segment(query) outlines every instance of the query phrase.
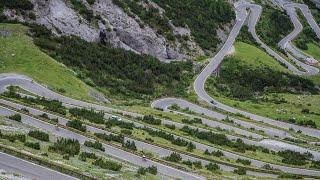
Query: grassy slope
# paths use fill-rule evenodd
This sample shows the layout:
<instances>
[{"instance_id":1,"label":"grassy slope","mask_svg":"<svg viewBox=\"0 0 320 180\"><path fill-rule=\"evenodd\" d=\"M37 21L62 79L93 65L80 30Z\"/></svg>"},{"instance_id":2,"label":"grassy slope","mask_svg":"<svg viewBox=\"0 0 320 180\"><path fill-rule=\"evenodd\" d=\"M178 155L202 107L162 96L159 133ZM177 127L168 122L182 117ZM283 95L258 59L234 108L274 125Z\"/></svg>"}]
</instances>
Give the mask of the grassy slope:
<instances>
[{"instance_id":1,"label":"grassy slope","mask_svg":"<svg viewBox=\"0 0 320 180\"><path fill-rule=\"evenodd\" d=\"M12 34L8 37L0 37L0 42L1 46L0 51L0 73L14 72L26 75L33 78L38 81L47 85L51 88L55 90L62 88L66 91L65 95L81 99L90 100L88 93L88 88L83 82L76 78L72 72L62 65L58 63L47 55L38 49L33 43L32 39L26 35L28 28L24 26L16 24L0 24L0 31L5 30L9 30ZM14 58L11 54L15 54Z\"/></svg>"},{"instance_id":2,"label":"grassy slope","mask_svg":"<svg viewBox=\"0 0 320 180\"><path fill-rule=\"evenodd\" d=\"M302 114L301 111L303 108L307 108L312 111L320 113L319 109L320 103L319 99L320 97L319 95L314 95L310 96L306 95L280 94L275 97L271 97L273 96L269 94L269 98L284 98L287 100L287 103L277 104L265 102L255 103L248 101L238 101L229 99L216 92L214 87L210 85L213 79L211 77L206 85L206 88L211 95L215 97L222 102L235 107L246 110L249 112L264 116L269 117L276 119L278 118L286 120L293 117L299 120L309 120L307 119L315 120L318 126L320 126L320 117L316 115L310 114ZM245 43L238 42L235 44L236 50L236 56L239 56L243 61L243 63L250 64L258 66L262 63L280 71L288 71L265 53L259 49Z\"/></svg>"},{"instance_id":3,"label":"grassy slope","mask_svg":"<svg viewBox=\"0 0 320 180\"><path fill-rule=\"evenodd\" d=\"M308 43L307 46L308 46L308 50L305 50L304 52L312 56L317 60L320 61L320 47L314 43Z\"/></svg>"}]
</instances>

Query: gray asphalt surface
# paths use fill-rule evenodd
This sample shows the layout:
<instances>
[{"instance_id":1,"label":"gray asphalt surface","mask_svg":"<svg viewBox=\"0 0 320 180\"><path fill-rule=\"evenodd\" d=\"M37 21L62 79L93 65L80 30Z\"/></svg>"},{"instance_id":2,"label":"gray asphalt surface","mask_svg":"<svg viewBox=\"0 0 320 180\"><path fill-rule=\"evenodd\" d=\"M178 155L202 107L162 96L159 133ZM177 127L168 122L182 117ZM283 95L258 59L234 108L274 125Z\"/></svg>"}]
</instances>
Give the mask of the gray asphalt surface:
<instances>
[{"instance_id":1,"label":"gray asphalt surface","mask_svg":"<svg viewBox=\"0 0 320 180\"><path fill-rule=\"evenodd\" d=\"M141 157L122 150L114 147L110 145L102 143L105 149L105 153L116 158L121 159L128 162L136 165L141 166L147 167L152 165L157 166L159 173L177 178L190 179L203 179L203 177L190 173L182 171L160 163L149 160L144 162ZM82 145L86 141L93 141L95 140L78 134L73 132L66 129L61 128L60 127L58 131L55 126L51 124L44 122L23 114L19 113L22 117L22 122L31 126L36 127L45 131L49 132L58 136L73 139L77 139ZM0 114L3 115L8 116L18 113L14 111L0 106ZM62 125L66 123L60 119ZM37 171L32 173L37 174ZM91 131L94 131L92 127Z\"/></svg>"},{"instance_id":2,"label":"gray asphalt surface","mask_svg":"<svg viewBox=\"0 0 320 180\"><path fill-rule=\"evenodd\" d=\"M294 30L277 44L286 51L289 58L293 60L294 62L307 71L304 75L315 75L319 73L319 69L299 61L300 60L304 61L308 63L314 63L317 61L311 56L307 55L302 52L292 44L292 41L302 32L303 28L303 27L299 20L296 10L298 9L300 10L310 26L316 34L320 40L320 29L316 22L315 21L308 7L308 6L301 4L295 3L291 3L288 1L284 3L280 3L280 6L284 9L285 9L291 20L294 26Z\"/></svg>"},{"instance_id":3,"label":"gray asphalt surface","mask_svg":"<svg viewBox=\"0 0 320 180\"><path fill-rule=\"evenodd\" d=\"M248 158L226 151L220 150L223 152L226 157L237 160L238 158L250 160L252 165L259 167L261 167L266 164L270 164L271 167L291 173L310 175L316 176L320 176L320 172L312 170L293 168L277 165L266 163L261 161ZM135 141L136 146L140 149L144 149L158 154L162 157L170 155L173 151L164 148L149 144L129 138L125 138L128 140ZM35 115L40 115L44 113L42 111L14 103L4 100L0 100L1 103L5 104L18 109L25 108L29 110L29 112ZM216 151L221 149L219 149L200 143L194 142L196 148L204 151L207 149L210 151ZM184 154L180 154L184 160L201 161L203 165L209 164L209 161L193 157ZM263 173L248 171L247 174L262 177L276 177L275 175ZM59 116L54 115L49 113L46 113L52 118L58 118L60 124L65 125L68 120ZM111 133L91 126L87 126L88 131L93 132L104 133L109 134ZM231 172L235 169L233 167L221 164L218 164L222 170ZM0 114L2 114L2 111L8 111L8 109L4 108L0 106ZM133 123L138 127L144 127L145 125L138 123ZM35 119L25 115L22 117L28 117L29 124L30 122L29 118ZM174 136L185 140L189 140L178 136ZM122 119L124 121L133 122L126 119ZM35 126L37 125L32 125L32 121L30 126ZM112 115L107 115L106 118ZM155 128L149 127L155 130ZM10 110L12 114L12 109ZM24 119L22 122L24 123ZM40 120L36 120L40 122ZM109 153L108 151L105 152Z\"/></svg>"},{"instance_id":4,"label":"gray asphalt surface","mask_svg":"<svg viewBox=\"0 0 320 180\"><path fill-rule=\"evenodd\" d=\"M237 109L219 102L208 95L204 88L205 87L205 83L208 77L216 70L223 60L223 59L231 47L234 42L237 35L238 35L241 28L244 24L244 19L245 19L247 14L245 10L248 4L244 3L239 5L237 9L242 12L238 14L238 19L243 20L243 21L238 21L232 30L228 39L224 45L221 49L216 55L216 56L211 59L208 65L204 68L200 74L196 79L194 83L194 89L200 100L207 102L211 106L236 114L238 113L243 115L253 120L260 121L276 126L282 127L288 129L292 128L296 131L301 130L305 134L316 137L320 137L320 131L315 129L304 127L299 126L275 120L257 115L244 111Z\"/></svg>"},{"instance_id":5,"label":"gray asphalt surface","mask_svg":"<svg viewBox=\"0 0 320 180\"><path fill-rule=\"evenodd\" d=\"M76 179L76 178L69 176L53 170L49 169L45 167L41 166L35 164L16 157L0 152L0 169L2 169L8 172L12 173L16 173L22 175L27 178L43 180L71 180Z\"/></svg>"}]
</instances>

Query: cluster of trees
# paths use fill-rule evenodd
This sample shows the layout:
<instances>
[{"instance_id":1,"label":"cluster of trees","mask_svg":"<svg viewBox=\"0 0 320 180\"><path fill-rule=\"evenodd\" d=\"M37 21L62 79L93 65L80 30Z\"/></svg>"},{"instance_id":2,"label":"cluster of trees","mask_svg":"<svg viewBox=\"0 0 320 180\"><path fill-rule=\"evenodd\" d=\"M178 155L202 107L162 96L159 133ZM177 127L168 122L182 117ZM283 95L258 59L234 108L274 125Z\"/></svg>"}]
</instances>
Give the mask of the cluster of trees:
<instances>
[{"instance_id":1,"label":"cluster of trees","mask_svg":"<svg viewBox=\"0 0 320 180\"><path fill-rule=\"evenodd\" d=\"M21 115L19 114L15 114L8 117L8 118L15 121L20 122L21 122Z\"/></svg>"},{"instance_id":2,"label":"cluster of trees","mask_svg":"<svg viewBox=\"0 0 320 180\"><path fill-rule=\"evenodd\" d=\"M201 161L192 161L188 159L189 160L184 160L183 159L182 164L184 164L190 167L191 169L192 167L193 166L198 169L201 169L202 167L202 165Z\"/></svg>"},{"instance_id":3,"label":"cluster of trees","mask_svg":"<svg viewBox=\"0 0 320 180\"><path fill-rule=\"evenodd\" d=\"M317 126L315 122L311 120L297 120L294 118L289 118L287 121L291 123L296 124L300 126L305 126L315 128L317 128Z\"/></svg>"},{"instance_id":4,"label":"cluster of trees","mask_svg":"<svg viewBox=\"0 0 320 180\"><path fill-rule=\"evenodd\" d=\"M11 142L15 142L17 140L24 143L26 140L26 136L23 134L3 134L0 130L0 138L2 139L6 139L10 141Z\"/></svg>"},{"instance_id":5,"label":"cluster of trees","mask_svg":"<svg viewBox=\"0 0 320 180\"><path fill-rule=\"evenodd\" d=\"M283 158L282 161L283 163L295 165L303 165L307 164L307 161L313 158L313 155L310 153L309 152L305 153L301 153L289 150L284 150L286 151L280 151L279 150L278 155Z\"/></svg>"},{"instance_id":6,"label":"cluster of trees","mask_svg":"<svg viewBox=\"0 0 320 180\"><path fill-rule=\"evenodd\" d=\"M33 138L37 139L41 141L49 142L49 134L46 133L38 130L33 130L35 131L29 131L28 135Z\"/></svg>"},{"instance_id":7,"label":"cluster of trees","mask_svg":"<svg viewBox=\"0 0 320 180\"><path fill-rule=\"evenodd\" d=\"M137 148L134 141L131 141L127 140L127 141L122 143L122 147L135 151L137 150Z\"/></svg>"},{"instance_id":8,"label":"cluster of trees","mask_svg":"<svg viewBox=\"0 0 320 180\"><path fill-rule=\"evenodd\" d=\"M118 163L108 160L104 160L103 158L98 158L100 159L95 160L92 164L96 166L98 166L103 169L106 169L114 171L120 171L122 167L122 165Z\"/></svg>"},{"instance_id":9,"label":"cluster of trees","mask_svg":"<svg viewBox=\"0 0 320 180\"><path fill-rule=\"evenodd\" d=\"M240 100L245 100L253 98L255 94L272 93L295 93L308 92L313 94L317 94L318 92L313 82L303 77L275 70L268 67L264 66L257 68L253 68L252 66L241 63L241 60L235 57L227 57L221 67L220 76L215 83L217 90L226 96Z\"/></svg>"},{"instance_id":10,"label":"cluster of trees","mask_svg":"<svg viewBox=\"0 0 320 180\"><path fill-rule=\"evenodd\" d=\"M240 167L236 169L235 168L234 173L241 175L245 175L246 173L246 168L242 167Z\"/></svg>"},{"instance_id":11,"label":"cluster of trees","mask_svg":"<svg viewBox=\"0 0 320 180\"><path fill-rule=\"evenodd\" d=\"M0 0L0 9L7 8L11 9L24 10L31 10L35 7L34 6L29 0Z\"/></svg>"},{"instance_id":12,"label":"cluster of trees","mask_svg":"<svg viewBox=\"0 0 320 180\"><path fill-rule=\"evenodd\" d=\"M120 120L109 118L111 119L107 119L109 120L105 122L106 127L109 128L115 126L117 126L121 128L128 129L132 130L135 126L134 123L129 122L119 121Z\"/></svg>"},{"instance_id":13,"label":"cluster of trees","mask_svg":"<svg viewBox=\"0 0 320 180\"><path fill-rule=\"evenodd\" d=\"M71 156L78 155L80 151L80 144L78 140L62 138L60 139L58 139L53 145L49 146L49 151L52 152L59 154L63 154Z\"/></svg>"},{"instance_id":14,"label":"cluster of trees","mask_svg":"<svg viewBox=\"0 0 320 180\"><path fill-rule=\"evenodd\" d=\"M218 28L230 22L235 18L235 14L230 5L227 1L221 0L210 1L188 0L152 0L165 10L165 15L171 20L174 25L182 27L190 27L192 36L195 37L195 41L199 44L200 47L206 50L212 50L216 48L219 42L216 31Z\"/></svg>"},{"instance_id":15,"label":"cluster of trees","mask_svg":"<svg viewBox=\"0 0 320 180\"><path fill-rule=\"evenodd\" d=\"M199 118L194 118L190 120L188 119L182 119L182 122L188 124L194 124L194 123L198 124L202 124L202 120Z\"/></svg>"},{"instance_id":16,"label":"cluster of trees","mask_svg":"<svg viewBox=\"0 0 320 180\"><path fill-rule=\"evenodd\" d=\"M59 123L58 118L51 118L47 115L49 114L44 113L38 116L45 119L46 119L53 122L58 123L58 121Z\"/></svg>"},{"instance_id":17,"label":"cluster of trees","mask_svg":"<svg viewBox=\"0 0 320 180\"><path fill-rule=\"evenodd\" d=\"M86 132L86 126L84 125L83 124L80 120L71 120L72 121L68 121L66 124L66 126L76 129L82 132Z\"/></svg>"},{"instance_id":18,"label":"cluster of trees","mask_svg":"<svg viewBox=\"0 0 320 180\"><path fill-rule=\"evenodd\" d=\"M108 135L104 133L95 133L94 135L97 137L102 139L106 141L112 141L116 142L123 143L124 139L125 138L121 135L110 134Z\"/></svg>"},{"instance_id":19,"label":"cluster of trees","mask_svg":"<svg viewBox=\"0 0 320 180\"><path fill-rule=\"evenodd\" d=\"M215 163L211 163L211 162L205 166L207 170L211 171L215 171L220 169L220 167Z\"/></svg>"},{"instance_id":20,"label":"cluster of trees","mask_svg":"<svg viewBox=\"0 0 320 180\"><path fill-rule=\"evenodd\" d=\"M35 98L31 97L22 97L20 94L16 93L16 92L13 86L10 86L8 91L2 94L8 98L12 98L20 100L28 104L35 104L39 105L44 106L45 109L64 115L66 115L66 108L61 104L63 103L57 100L48 100L43 97L40 98L40 97Z\"/></svg>"},{"instance_id":21,"label":"cluster of trees","mask_svg":"<svg viewBox=\"0 0 320 180\"><path fill-rule=\"evenodd\" d=\"M168 156L163 158L165 159L165 160L173 162L180 162L182 159L181 155L175 152L172 153Z\"/></svg>"},{"instance_id":22,"label":"cluster of trees","mask_svg":"<svg viewBox=\"0 0 320 180\"><path fill-rule=\"evenodd\" d=\"M223 152L219 150L210 152L209 151L207 148L204 153L206 155L212 155L213 156L220 157L224 156Z\"/></svg>"},{"instance_id":23,"label":"cluster of trees","mask_svg":"<svg viewBox=\"0 0 320 180\"><path fill-rule=\"evenodd\" d=\"M191 142L189 142L183 139L179 138L175 138L173 135L160 130L154 130L150 128L145 127L141 129L146 130L144 131L148 132L149 135L159 137L165 139L169 141L173 144L180 146L187 146L188 150L191 151L194 149L195 149L195 145Z\"/></svg>"},{"instance_id":24,"label":"cluster of trees","mask_svg":"<svg viewBox=\"0 0 320 180\"><path fill-rule=\"evenodd\" d=\"M257 151L255 150L260 149L264 152L269 153L263 150L265 149L265 148L253 145L249 145L244 143L241 139L238 139L234 142L230 140L223 134L219 134L208 131L199 131L198 129L194 129L187 126L185 126L179 130L183 131L191 136L196 137L200 139L205 140L213 144L219 145L222 146L227 146L231 147L240 152L244 152L243 153L247 150L252 151Z\"/></svg>"},{"instance_id":25,"label":"cluster of trees","mask_svg":"<svg viewBox=\"0 0 320 180\"><path fill-rule=\"evenodd\" d=\"M87 158L90 159L94 159L95 160L99 158L96 156L96 154L88 152L81 152L79 156L79 158L80 160L85 162L87 159Z\"/></svg>"},{"instance_id":26,"label":"cluster of trees","mask_svg":"<svg viewBox=\"0 0 320 180\"><path fill-rule=\"evenodd\" d=\"M154 125L161 125L161 120L159 119L154 118L152 115L145 115L142 119L143 122Z\"/></svg>"},{"instance_id":27,"label":"cluster of trees","mask_svg":"<svg viewBox=\"0 0 320 180\"><path fill-rule=\"evenodd\" d=\"M260 19L256 27L257 33L265 43L271 46L276 48L277 47L277 43L287 35L293 30L293 25L291 22L289 17L283 12L275 8L266 6L263 11Z\"/></svg>"},{"instance_id":28,"label":"cluster of trees","mask_svg":"<svg viewBox=\"0 0 320 180\"><path fill-rule=\"evenodd\" d=\"M69 113L73 115L73 116L80 117L85 118L83 119L88 119L90 122L99 124L103 124L105 122L104 119L104 113L102 112L97 112L92 109L90 110L83 108L71 108L70 110L69 108Z\"/></svg>"},{"instance_id":29,"label":"cluster of trees","mask_svg":"<svg viewBox=\"0 0 320 180\"><path fill-rule=\"evenodd\" d=\"M297 13L301 22L303 25L303 30L301 34L299 36L295 41L295 45L299 48L303 50L308 50L308 48L307 43L312 42L319 42L319 41L316 34L313 30L309 25L306 20L302 14L302 12L298 11L297 12Z\"/></svg>"},{"instance_id":30,"label":"cluster of trees","mask_svg":"<svg viewBox=\"0 0 320 180\"><path fill-rule=\"evenodd\" d=\"M25 142L24 145L31 148L38 150L40 150L40 143L38 142Z\"/></svg>"},{"instance_id":31,"label":"cluster of trees","mask_svg":"<svg viewBox=\"0 0 320 180\"><path fill-rule=\"evenodd\" d=\"M84 145L88 147L91 147L95 149L102 150L100 151L105 151L105 149L102 144L103 143L101 143L97 141L93 142L89 141L85 141Z\"/></svg>"},{"instance_id":32,"label":"cluster of trees","mask_svg":"<svg viewBox=\"0 0 320 180\"><path fill-rule=\"evenodd\" d=\"M151 174L156 175L157 173L157 167L155 166L151 166L147 168L141 167L137 170L137 174L141 175L145 175L147 172Z\"/></svg>"},{"instance_id":33,"label":"cluster of trees","mask_svg":"<svg viewBox=\"0 0 320 180\"><path fill-rule=\"evenodd\" d=\"M246 159L241 159L239 158L235 161L238 163L240 163L244 165L250 165L251 163L251 161Z\"/></svg>"},{"instance_id":34,"label":"cluster of trees","mask_svg":"<svg viewBox=\"0 0 320 180\"><path fill-rule=\"evenodd\" d=\"M184 82L191 80L193 72L192 71L192 62L180 62L164 63L148 55L140 55L133 52L118 48L115 48L108 44L104 45L85 41L77 37L68 37L54 38L43 35L41 33L47 34L47 32L42 30L42 28L34 28L35 43L43 49L45 50L57 60L63 63L74 70L78 75L78 77L91 86L97 86L109 89L111 94L140 98L142 94L149 95L146 97L154 96L156 91L156 86L164 87L161 93L171 95L175 94L179 95L185 93L185 90L189 84Z\"/></svg>"}]
</instances>

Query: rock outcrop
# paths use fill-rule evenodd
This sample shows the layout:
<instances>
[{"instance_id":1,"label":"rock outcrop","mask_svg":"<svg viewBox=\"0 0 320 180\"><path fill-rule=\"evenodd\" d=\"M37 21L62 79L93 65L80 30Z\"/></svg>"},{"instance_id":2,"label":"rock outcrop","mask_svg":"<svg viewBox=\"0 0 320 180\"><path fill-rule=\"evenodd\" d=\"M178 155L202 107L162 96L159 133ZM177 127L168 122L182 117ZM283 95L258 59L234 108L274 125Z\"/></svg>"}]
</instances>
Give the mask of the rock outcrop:
<instances>
[{"instance_id":1,"label":"rock outcrop","mask_svg":"<svg viewBox=\"0 0 320 180\"><path fill-rule=\"evenodd\" d=\"M12 19L24 22L35 23L46 26L48 28L57 36L64 35L76 35L87 41L100 41L101 31L104 31L104 37L106 42L110 43L116 47L119 47L139 53L149 54L163 61L182 60L191 59L195 57L204 55L203 50L196 44L191 35L190 30L186 27L175 27L171 24L174 34L189 37L182 42L179 40L169 41L163 36L157 33L158 32L147 25L141 26L138 21L139 17L133 17L124 12L124 10L112 3L112 0L96 0L94 4L90 6L85 0L81 0L88 10L92 11L94 16L98 16L100 19L94 22L89 22L76 11L72 6L69 0L30 0L35 6L33 12L28 12L33 14L32 18L27 15L19 15L13 10L6 10L5 15ZM219 31L222 40L224 39L223 32ZM165 10L161 9L158 11L162 14ZM154 2L153 6L160 8Z\"/></svg>"}]
</instances>

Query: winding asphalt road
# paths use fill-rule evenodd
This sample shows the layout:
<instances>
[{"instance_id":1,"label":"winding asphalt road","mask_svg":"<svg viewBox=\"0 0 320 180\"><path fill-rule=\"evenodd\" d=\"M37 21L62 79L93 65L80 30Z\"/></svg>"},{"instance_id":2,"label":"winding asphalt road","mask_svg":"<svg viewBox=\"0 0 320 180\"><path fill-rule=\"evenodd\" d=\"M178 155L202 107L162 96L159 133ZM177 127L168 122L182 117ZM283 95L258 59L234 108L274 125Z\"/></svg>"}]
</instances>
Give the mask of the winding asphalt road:
<instances>
[{"instance_id":1,"label":"winding asphalt road","mask_svg":"<svg viewBox=\"0 0 320 180\"><path fill-rule=\"evenodd\" d=\"M116 158L121 159L130 163L140 166L148 167L153 165L157 167L159 173L177 178L190 179L204 179L203 177L194 174L179 170L163 164L149 160L144 162L141 157L107 144L103 143L102 144L105 149L105 154L112 156ZM37 119L21 113L20 114L22 118L22 123L38 128L56 135L56 136L73 139L77 140L83 145L85 141L90 141L94 142L95 140L63 128L56 129L55 125L53 125ZM14 111L5 107L0 106L0 114L7 116L13 115L18 113L17 111ZM105 132L96 128L87 126L88 130L94 132ZM59 124L65 125L68 120L59 118Z\"/></svg>"},{"instance_id":2,"label":"winding asphalt road","mask_svg":"<svg viewBox=\"0 0 320 180\"><path fill-rule=\"evenodd\" d=\"M238 18L242 20L237 22L232 30L228 39L225 43L221 50L216 54L216 56L211 59L208 65L204 68L200 74L196 79L194 83L194 89L200 100L207 102L211 106L215 107L222 110L236 114L240 114L253 120L259 121L287 129L291 128L297 131L301 130L303 134L304 134L320 138L320 131L315 129L304 127L299 126L275 120L257 115L241 110L232 107L221 103L209 96L205 90L205 83L207 79L219 66L223 60L223 59L231 47L235 40L235 37L238 35L241 28L244 24L244 20L246 17L246 12L247 2L237 6L238 11L240 11Z\"/></svg>"},{"instance_id":3,"label":"winding asphalt road","mask_svg":"<svg viewBox=\"0 0 320 180\"><path fill-rule=\"evenodd\" d=\"M246 20L249 14L247 9L250 9L250 21L249 28L254 37L255 31L250 24L255 24L259 18L254 19L259 16L252 15L262 10L259 7L251 5L247 3L237 3L236 5L237 16L237 20L227 40L221 49L216 55L215 57L211 58L209 63L199 75L194 83L194 88L199 98L214 107L233 113L239 113L253 120L260 121L273 125L288 128L286 129L292 128L296 130L300 130L304 133L311 136L320 137L320 132L315 129L302 127L286 123L273 120L272 119L259 116L243 111L231 107L218 102L210 97L205 91L204 87L206 79L216 70L223 60L224 57L230 49ZM52 99L56 99L64 103L71 104L86 108L95 108L93 109L109 112L120 111L115 109L103 106L69 98L56 93L37 83L25 76L14 74L2 74L0 77L0 92L4 92L9 85L17 85L35 94ZM63 130L56 132L55 128L51 125L41 122L29 117L24 123L33 122L33 125L37 125L39 128L43 128L60 136L78 139L82 144L87 138L67 130ZM125 157L130 162L140 165L144 165L140 157L134 155L107 145L104 145L106 149L106 152L110 153L122 159ZM157 164L159 172L166 174L173 174L187 179L194 178L202 178L166 166L158 163L149 161L150 165ZM297 169L294 172L301 174L312 175L319 176L319 172L311 170ZM197 106L195 109L201 111ZM259 45L263 46L262 41ZM265 49L268 51L266 45ZM128 112L122 111L125 113L130 113ZM284 167L287 168L291 167Z\"/></svg>"},{"instance_id":4,"label":"winding asphalt road","mask_svg":"<svg viewBox=\"0 0 320 180\"><path fill-rule=\"evenodd\" d=\"M303 25L300 23L299 18L296 11L298 9L300 10L310 26L313 30L319 39L320 39L320 28L314 19L308 7L309 6L303 5L305 4L292 3L288 1L287 1L279 3L279 5L284 9L285 9L291 20L294 26L294 30L287 36L278 43L279 46L286 51L289 57L297 64L307 71L308 72L304 74L306 75L315 75L319 73L319 69L315 67L308 65L308 64L314 64L318 62L318 61L313 58L313 57L302 52L296 47L293 45L292 41L301 33L303 29ZM308 63L306 64L298 60L302 60ZM289 53L293 55L289 56Z\"/></svg>"},{"instance_id":5,"label":"winding asphalt road","mask_svg":"<svg viewBox=\"0 0 320 180\"><path fill-rule=\"evenodd\" d=\"M296 174L310 175L315 176L320 176L320 172L313 170L294 168L278 165L276 165L253 159L244 157L230 152L221 150L201 143L193 142L195 144L196 148L204 151L208 149L210 151L215 151L219 150L223 152L226 157L236 160L240 158L242 159L246 159L250 160L252 165L257 167L261 167L266 164L268 164L273 168L281 170L285 172ZM153 152L163 157L170 155L172 151L155 145L147 144L147 143L130 138L126 138L126 140L134 141L138 149L143 149L148 151ZM28 109L31 114L36 115L40 115L44 113L42 111L22 105L18 104L8 101L0 99L0 103L5 104L16 109L21 109L23 108ZM182 158L185 160L197 161L201 161L203 165L210 163L210 161L205 160L190 156L185 154L181 154ZM247 174L260 177L276 177L276 175L269 174L256 172L252 171L248 171ZM103 133L110 134L110 132L101 129L86 125L88 131L94 133ZM69 120L65 118L55 115L46 112L50 118L58 118L60 124L65 125ZM236 168L218 163L221 169L222 170L231 172ZM2 111L11 111L10 114L17 113L1 106L0 106L0 115ZM125 119L123 121L133 122L137 127L145 127L145 125L138 123ZM31 117L21 114L24 118L28 117L29 125L36 126L29 120ZM188 139L179 136L173 135L177 138L180 138L189 141ZM148 127L154 130L158 130L154 128ZM24 123L26 121L21 121Z\"/></svg>"}]
</instances>

